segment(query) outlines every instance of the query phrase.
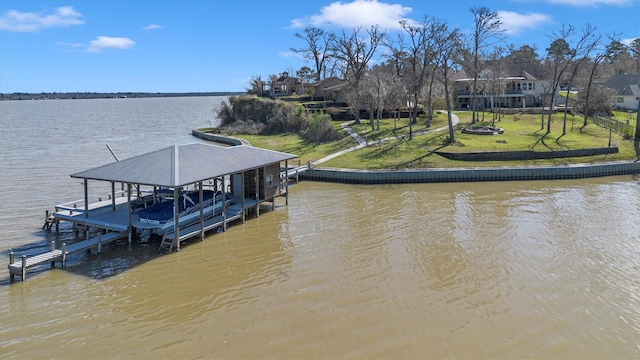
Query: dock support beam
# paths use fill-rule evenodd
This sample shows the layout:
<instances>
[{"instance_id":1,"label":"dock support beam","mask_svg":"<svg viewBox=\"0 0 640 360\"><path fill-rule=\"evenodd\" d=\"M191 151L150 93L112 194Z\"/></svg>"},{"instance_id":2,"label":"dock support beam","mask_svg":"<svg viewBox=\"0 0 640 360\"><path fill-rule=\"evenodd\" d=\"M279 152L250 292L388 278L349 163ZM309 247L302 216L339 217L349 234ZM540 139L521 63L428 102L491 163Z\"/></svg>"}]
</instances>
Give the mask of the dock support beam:
<instances>
[{"instance_id":1,"label":"dock support beam","mask_svg":"<svg viewBox=\"0 0 640 360\"><path fill-rule=\"evenodd\" d=\"M174 236L175 248L178 253L180 250L180 243L179 220L179 209L180 193L182 189L178 187L179 188L174 188Z\"/></svg>"},{"instance_id":2,"label":"dock support beam","mask_svg":"<svg viewBox=\"0 0 640 360\"><path fill-rule=\"evenodd\" d=\"M256 168L256 175L255 179L256 189L256 217L259 217L260 195L260 183L259 168Z\"/></svg>"},{"instance_id":3,"label":"dock support beam","mask_svg":"<svg viewBox=\"0 0 640 360\"><path fill-rule=\"evenodd\" d=\"M55 251L55 241L51 241L50 246L50 250L51 252ZM50 264L51 268L55 268L55 260L52 260Z\"/></svg>"},{"instance_id":4,"label":"dock support beam","mask_svg":"<svg viewBox=\"0 0 640 360\"><path fill-rule=\"evenodd\" d=\"M10 256L9 263L10 265L14 263L15 261L15 254L13 250L14 249L10 249L10 251L9 258ZM15 276L10 270L10 282L12 282L12 284L15 280Z\"/></svg>"},{"instance_id":5,"label":"dock support beam","mask_svg":"<svg viewBox=\"0 0 640 360\"><path fill-rule=\"evenodd\" d=\"M132 243L132 217L131 196L131 184L127 182L127 196L128 216L128 225L127 229L128 233L128 241L130 247Z\"/></svg>"},{"instance_id":6,"label":"dock support beam","mask_svg":"<svg viewBox=\"0 0 640 360\"><path fill-rule=\"evenodd\" d=\"M223 227L223 231L227 231L227 224L226 203L226 184L224 175L223 174L222 181L223 185L222 190L222 209Z\"/></svg>"},{"instance_id":7,"label":"dock support beam","mask_svg":"<svg viewBox=\"0 0 640 360\"><path fill-rule=\"evenodd\" d=\"M285 161L285 170L286 168L285 177L285 205L289 206L288 205L289 203L288 186L289 182L288 169L288 161ZM296 178L297 176L297 170L296 172Z\"/></svg>"},{"instance_id":8,"label":"dock support beam","mask_svg":"<svg viewBox=\"0 0 640 360\"><path fill-rule=\"evenodd\" d=\"M66 243L63 243L61 249L62 263L62 267L65 268L66 266L66 257L67 253L66 248Z\"/></svg>"},{"instance_id":9,"label":"dock support beam","mask_svg":"<svg viewBox=\"0 0 640 360\"><path fill-rule=\"evenodd\" d=\"M242 216L242 223L244 224L246 220L246 211L247 213L245 202L245 172L242 172L241 181L241 186L242 192L241 196Z\"/></svg>"},{"instance_id":10,"label":"dock support beam","mask_svg":"<svg viewBox=\"0 0 640 360\"><path fill-rule=\"evenodd\" d=\"M22 255L22 262L21 266L22 270L21 277L22 275L22 281L26 281L26 276L27 268L26 264L27 260L27 256L26 255Z\"/></svg>"},{"instance_id":11,"label":"dock support beam","mask_svg":"<svg viewBox=\"0 0 640 360\"><path fill-rule=\"evenodd\" d=\"M88 189L88 181L85 177L84 182L84 217L86 220L89 216L89 210ZM85 226L85 240L90 238L89 237L89 226Z\"/></svg>"},{"instance_id":12,"label":"dock support beam","mask_svg":"<svg viewBox=\"0 0 640 360\"><path fill-rule=\"evenodd\" d=\"M205 237L204 224L204 206L203 187L203 183L201 180L198 184L199 191L200 223L200 240L203 241ZM215 205L215 194L213 201Z\"/></svg>"}]
</instances>

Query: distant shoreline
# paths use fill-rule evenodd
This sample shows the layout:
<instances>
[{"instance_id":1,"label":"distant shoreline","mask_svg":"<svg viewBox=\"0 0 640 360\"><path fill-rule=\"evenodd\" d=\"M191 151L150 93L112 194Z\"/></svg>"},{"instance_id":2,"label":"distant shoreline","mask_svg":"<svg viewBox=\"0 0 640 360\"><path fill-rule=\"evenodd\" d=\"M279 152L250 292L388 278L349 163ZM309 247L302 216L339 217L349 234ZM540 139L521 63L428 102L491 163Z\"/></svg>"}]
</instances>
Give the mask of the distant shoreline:
<instances>
[{"instance_id":1,"label":"distant shoreline","mask_svg":"<svg viewBox=\"0 0 640 360\"><path fill-rule=\"evenodd\" d=\"M102 93L96 92L44 92L40 93L0 93L0 101L5 100L48 100L71 99L114 99L137 98L170 97L184 97L207 96L227 96L244 94L244 92L197 92L175 93L160 93L130 92Z\"/></svg>"}]
</instances>

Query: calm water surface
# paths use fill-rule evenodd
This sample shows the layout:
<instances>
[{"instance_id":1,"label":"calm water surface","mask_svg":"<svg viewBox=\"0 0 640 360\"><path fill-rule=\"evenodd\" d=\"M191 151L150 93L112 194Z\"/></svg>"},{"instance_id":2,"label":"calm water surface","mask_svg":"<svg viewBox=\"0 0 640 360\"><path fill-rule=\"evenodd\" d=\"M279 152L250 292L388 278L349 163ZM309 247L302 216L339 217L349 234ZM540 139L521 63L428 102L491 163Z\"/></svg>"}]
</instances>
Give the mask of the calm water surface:
<instances>
[{"instance_id":1,"label":"calm water surface","mask_svg":"<svg viewBox=\"0 0 640 360\"><path fill-rule=\"evenodd\" d=\"M21 254L45 250L49 241L73 241L73 231L65 226L58 235L41 230L45 210L55 203L82 198L82 185L68 174L113 161L104 144L109 143L122 159L171 145L197 141L188 131L216 121L211 110L220 98L144 99L0 102L0 119L2 123L0 241L0 331L1 358L452 358L640 358L640 177L629 176L569 181L472 183L363 186L303 182L291 188L289 207L280 198L275 209L201 241L189 241L178 254L157 255L157 244L119 243L108 246L102 254L75 255L66 269L34 271L26 282L8 283L8 250L13 247Z\"/></svg>"}]
</instances>

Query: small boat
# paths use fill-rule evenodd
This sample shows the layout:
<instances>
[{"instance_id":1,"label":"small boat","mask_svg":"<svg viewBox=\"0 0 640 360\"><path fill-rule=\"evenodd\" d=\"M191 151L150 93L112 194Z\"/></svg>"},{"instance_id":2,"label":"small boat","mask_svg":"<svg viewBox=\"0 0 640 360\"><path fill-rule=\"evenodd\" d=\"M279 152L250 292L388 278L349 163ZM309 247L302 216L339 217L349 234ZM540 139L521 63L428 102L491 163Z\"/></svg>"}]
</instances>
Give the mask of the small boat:
<instances>
[{"instance_id":1,"label":"small boat","mask_svg":"<svg viewBox=\"0 0 640 360\"><path fill-rule=\"evenodd\" d=\"M163 199L152 205L140 209L136 211L137 219L133 219L132 224L135 228L142 230L148 230L154 234L161 235L174 229L174 206L175 202L172 197L162 196L164 191L160 190L155 193ZM181 192L177 202L179 207L179 226L184 227L197 222L200 220L200 210L201 206L198 191ZM228 194L223 194L219 191L203 190L203 200L202 205L204 218L206 219L221 214L224 208L230 205L232 197Z\"/></svg>"}]
</instances>

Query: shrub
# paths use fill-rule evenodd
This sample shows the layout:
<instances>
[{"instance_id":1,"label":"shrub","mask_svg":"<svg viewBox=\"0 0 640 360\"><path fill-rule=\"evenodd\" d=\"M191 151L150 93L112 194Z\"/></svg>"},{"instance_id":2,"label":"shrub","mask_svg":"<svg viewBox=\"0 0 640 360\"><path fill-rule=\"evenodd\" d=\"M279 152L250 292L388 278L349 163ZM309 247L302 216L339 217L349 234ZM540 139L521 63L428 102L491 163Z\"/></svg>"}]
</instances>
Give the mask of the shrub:
<instances>
[{"instance_id":1,"label":"shrub","mask_svg":"<svg viewBox=\"0 0 640 360\"><path fill-rule=\"evenodd\" d=\"M237 121L231 124L225 126L224 130L226 134L231 135L245 134L250 135L256 135L261 134L265 126L265 125L259 122L248 120L250 121Z\"/></svg>"},{"instance_id":2,"label":"shrub","mask_svg":"<svg viewBox=\"0 0 640 360\"><path fill-rule=\"evenodd\" d=\"M220 126L223 126L231 124L235 121L235 117L234 113L233 108L230 101L232 97L230 97L229 100L223 100L218 106L215 110L216 113L221 122Z\"/></svg>"},{"instance_id":3,"label":"shrub","mask_svg":"<svg viewBox=\"0 0 640 360\"><path fill-rule=\"evenodd\" d=\"M319 143L329 142L338 139L339 136L331 124L331 118L328 114L324 114L320 112L314 112L311 117L308 127L303 131L301 135L304 140L310 143L318 144Z\"/></svg>"}]
</instances>

